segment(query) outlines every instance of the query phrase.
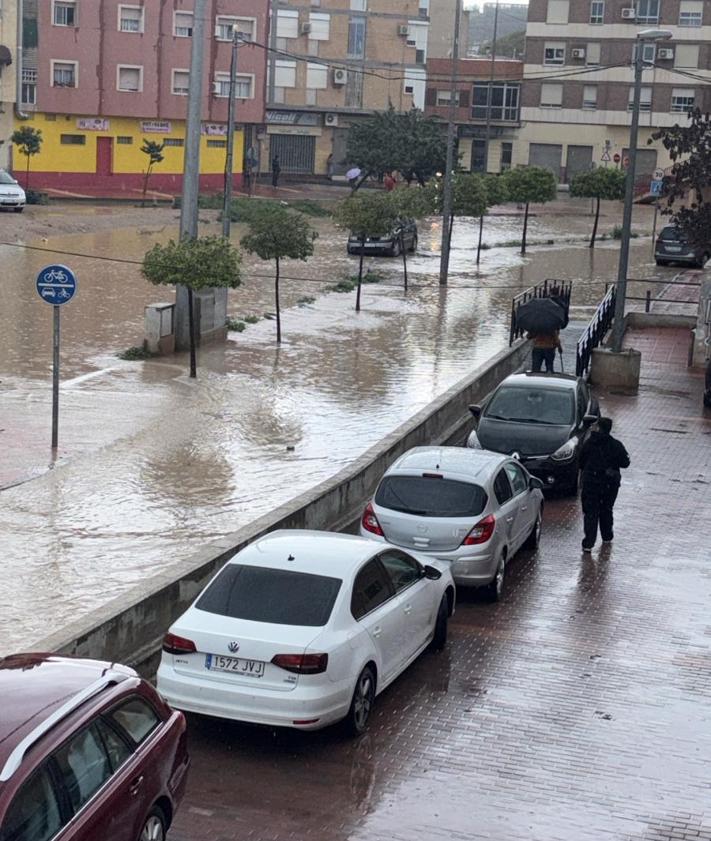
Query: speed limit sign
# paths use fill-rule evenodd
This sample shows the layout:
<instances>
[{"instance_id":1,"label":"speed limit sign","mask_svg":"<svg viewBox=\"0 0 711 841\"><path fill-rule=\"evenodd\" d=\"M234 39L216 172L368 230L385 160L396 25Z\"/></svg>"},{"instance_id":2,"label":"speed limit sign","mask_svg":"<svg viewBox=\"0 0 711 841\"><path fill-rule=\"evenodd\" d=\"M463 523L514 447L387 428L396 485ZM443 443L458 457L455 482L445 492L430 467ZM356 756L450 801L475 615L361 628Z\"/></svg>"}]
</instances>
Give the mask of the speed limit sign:
<instances>
[{"instance_id":1,"label":"speed limit sign","mask_svg":"<svg viewBox=\"0 0 711 841\"><path fill-rule=\"evenodd\" d=\"M653 173L653 180L663 180L664 176L664 170L660 168L656 168Z\"/></svg>"}]
</instances>

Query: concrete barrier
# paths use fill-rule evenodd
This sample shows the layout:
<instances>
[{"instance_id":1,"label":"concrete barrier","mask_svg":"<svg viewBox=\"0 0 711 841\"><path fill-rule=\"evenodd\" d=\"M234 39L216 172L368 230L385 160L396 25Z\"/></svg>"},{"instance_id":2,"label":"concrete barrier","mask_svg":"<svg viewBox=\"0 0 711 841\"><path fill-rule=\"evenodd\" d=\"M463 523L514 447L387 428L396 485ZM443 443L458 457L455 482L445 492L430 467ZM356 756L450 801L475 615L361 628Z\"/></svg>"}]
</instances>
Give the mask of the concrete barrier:
<instances>
[{"instance_id":1,"label":"concrete barrier","mask_svg":"<svg viewBox=\"0 0 711 841\"><path fill-rule=\"evenodd\" d=\"M172 621L185 610L214 573L236 552L259 536L279 528L342 529L357 516L385 470L396 457L414 446L432 443L460 443L470 420L469 403L478 402L504 378L524 365L530 355L530 343L522 340L498 354L445 392L335 476L239 530L227 535L128 592L37 643L34 649L122 662L145 668L159 650L162 637Z\"/></svg>"}]
</instances>

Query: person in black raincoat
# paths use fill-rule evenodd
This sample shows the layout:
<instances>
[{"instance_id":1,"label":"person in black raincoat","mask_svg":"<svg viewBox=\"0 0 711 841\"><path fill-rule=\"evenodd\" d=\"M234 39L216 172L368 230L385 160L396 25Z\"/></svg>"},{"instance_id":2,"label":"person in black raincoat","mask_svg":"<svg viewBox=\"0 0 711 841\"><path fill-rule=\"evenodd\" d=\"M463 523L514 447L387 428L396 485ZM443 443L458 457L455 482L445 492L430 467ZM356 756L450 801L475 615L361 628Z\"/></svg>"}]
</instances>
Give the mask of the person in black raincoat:
<instances>
[{"instance_id":1,"label":"person in black raincoat","mask_svg":"<svg viewBox=\"0 0 711 841\"><path fill-rule=\"evenodd\" d=\"M582 472L582 482L581 499L584 521L584 536L582 546L583 552L590 552L595 543L599 526L603 543L610 543L613 539L613 509L619 490L621 479L620 470L630 465L630 458L623 444L611 436L612 419L600 416L592 429L589 437L582 447L580 455L580 468Z\"/></svg>"}]
</instances>

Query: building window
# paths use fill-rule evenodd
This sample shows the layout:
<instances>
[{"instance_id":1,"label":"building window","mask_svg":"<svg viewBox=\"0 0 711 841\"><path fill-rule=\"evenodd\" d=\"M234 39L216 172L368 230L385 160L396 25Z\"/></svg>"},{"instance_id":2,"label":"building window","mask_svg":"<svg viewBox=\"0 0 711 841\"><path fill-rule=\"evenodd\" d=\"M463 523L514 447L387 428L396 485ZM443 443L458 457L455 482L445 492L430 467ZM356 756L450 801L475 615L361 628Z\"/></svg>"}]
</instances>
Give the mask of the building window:
<instances>
[{"instance_id":1,"label":"building window","mask_svg":"<svg viewBox=\"0 0 711 841\"><path fill-rule=\"evenodd\" d=\"M279 9L277 12L277 18L276 37L285 39L292 38L296 38L299 36L298 25L298 11L283 10Z\"/></svg>"},{"instance_id":2,"label":"building window","mask_svg":"<svg viewBox=\"0 0 711 841\"><path fill-rule=\"evenodd\" d=\"M330 37L330 14L324 13L317 13L311 12L309 16L310 30L309 39L315 41L327 41Z\"/></svg>"},{"instance_id":3,"label":"building window","mask_svg":"<svg viewBox=\"0 0 711 841\"><path fill-rule=\"evenodd\" d=\"M501 142L500 171L503 172L511 168L512 162L512 149L513 145L512 142Z\"/></svg>"},{"instance_id":4,"label":"building window","mask_svg":"<svg viewBox=\"0 0 711 841\"><path fill-rule=\"evenodd\" d=\"M473 88L472 109L472 118L476 120L487 120L487 106L490 106L490 119L495 121L512 122L519 122L519 97L520 87L518 83L496 82L491 85L491 90L489 94L489 83L476 83Z\"/></svg>"},{"instance_id":5,"label":"building window","mask_svg":"<svg viewBox=\"0 0 711 841\"><path fill-rule=\"evenodd\" d=\"M133 137L129 136L117 136L116 140L118 145L133 145Z\"/></svg>"},{"instance_id":6,"label":"building window","mask_svg":"<svg viewBox=\"0 0 711 841\"><path fill-rule=\"evenodd\" d=\"M683 44L675 44L674 63L674 67L679 68L698 68L699 64L699 45Z\"/></svg>"},{"instance_id":7,"label":"building window","mask_svg":"<svg viewBox=\"0 0 711 841\"><path fill-rule=\"evenodd\" d=\"M119 65L117 68L117 90L125 92L138 92L142 91L142 80L143 68L139 66L123 66Z\"/></svg>"},{"instance_id":8,"label":"building window","mask_svg":"<svg viewBox=\"0 0 711 841\"><path fill-rule=\"evenodd\" d=\"M253 98L253 88L254 76L247 74L237 74L235 85L235 99L246 99ZM230 83L230 76L226 73L216 73L214 83L214 94L218 97L229 97Z\"/></svg>"},{"instance_id":9,"label":"building window","mask_svg":"<svg viewBox=\"0 0 711 841\"><path fill-rule=\"evenodd\" d=\"M86 136L78 134L60 134L60 144L65 145L86 145Z\"/></svg>"},{"instance_id":10,"label":"building window","mask_svg":"<svg viewBox=\"0 0 711 841\"><path fill-rule=\"evenodd\" d=\"M642 47L642 62L646 65L653 65L656 57L656 43L643 42ZM632 60L633 64L636 60L638 43L633 43Z\"/></svg>"},{"instance_id":11,"label":"building window","mask_svg":"<svg viewBox=\"0 0 711 841\"><path fill-rule=\"evenodd\" d=\"M429 0L419 0L418 5L418 16L424 18L429 16L430 9L430 5Z\"/></svg>"},{"instance_id":12,"label":"building window","mask_svg":"<svg viewBox=\"0 0 711 841\"><path fill-rule=\"evenodd\" d=\"M175 37L191 37L193 33L193 12L175 12L174 14L174 27L173 31Z\"/></svg>"},{"instance_id":13,"label":"building window","mask_svg":"<svg viewBox=\"0 0 711 841\"><path fill-rule=\"evenodd\" d=\"M215 32L215 39L222 41L233 41L235 31L241 36L241 40L248 41L254 41L256 36L256 19L220 16L216 17Z\"/></svg>"},{"instance_id":14,"label":"building window","mask_svg":"<svg viewBox=\"0 0 711 841\"><path fill-rule=\"evenodd\" d=\"M348 27L348 37L347 56L350 58L363 58L365 55L365 19L360 17L350 17Z\"/></svg>"},{"instance_id":15,"label":"building window","mask_svg":"<svg viewBox=\"0 0 711 841\"><path fill-rule=\"evenodd\" d=\"M358 108L362 107L363 101L363 73L356 70L349 70L345 88L345 103L346 107L354 107ZM408 85L411 87L410 93L414 93L414 83L410 82L406 79L404 83L406 93Z\"/></svg>"},{"instance_id":16,"label":"building window","mask_svg":"<svg viewBox=\"0 0 711 841\"><path fill-rule=\"evenodd\" d=\"M590 7L590 23L596 25L601 25L604 21L604 0L592 0Z\"/></svg>"},{"instance_id":17,"label":"building window","mask_svg":"<svg viewBox=\"0 0 711 841\"><path fill-rule=\"evenodd\" d=\"M174 95L187 96L189 92L189 70L172 70L172 86L171 90Z\"/></svg>"},{"instance_id":18,"label":"building window","mask_svg":"<svg viewBox=\"0 0 711 841\"><path fill-rule=\"evenodd\" d=\"M436 106L443 107L449 106L451 99L451 90L436 90ZM459 107L459 99L460 91L455 91L455 105Z\"/></svg>"},{"instance_id":19,"label":"building window","mask_svg":"<svg viewBox=\"0 0 711 841\"><path fill-rule=\"evenodd\" d=\"M171 147L178 147L182 148L184 145L184 138L176 138L168 137L163 140L163 142L166 147L170 146Z\"/></svg>"},{"instance_id":20,"label":"building window","mask_svg":"<svg viewBox=\"0 0 711 841\"><path fill-rule=\"evenodd\" d=\"M588 110L595 110L597 107L597 85L585 85L583 88L583 99L582 108Z\"/></svg>"},{"instance_id":21,"label":"building window","mask_svg":"<svg viewBox=\"0 0 711 841\"><path fill-rule=\"evenodd\" d=\"M36 104L37 73L37 69L28 69L23 67L22 72L22 84L21 99L23 104L32 105Z\"/></svg>"},{"instance_id":22,"label":"building window","mask_svg":"<svg viewBox=\"0 0 711 841\"><path fill-rule=\"evenodd\" d=\"M679 113L687 113L694 108L695 100L695 93L693 89L672 88L671 111Z\"/></svg>"},{"instance_id":23,"label":"building window","mask_svg":"<svg viewBox=\"0 0 711 841\"><path fill-rule=\"evenodd\" d=\"M144 29L144 16L143 7L139 6L129 6L119 5L119 22L118 27L121 32L142 33Z\"/></svg>"},{"instance_id":24,"label":"building window","mask_svg":"<svg viewBox=\"0 0 711 841\"><path fill-rule=\"evenodd\" d=\"M703 5L702 0L681 0L679 16L679 26L684 27L702 27Z\"/></svg>"},{"instance_id":25,"label":"building window","mask_svg":"<svg viewBox=\"0 0 711 841\"><path fill-rule=\"evenodd\" d=\"M642 87L640 97L640 112L650 112L652 103L652 87ZM633 110L634 89L632 86L629 90L628 99L628 110Z\"/></svg>"},{"instance_id":26,"label":"building window","mask_svg":"<svg viewBox=\"0 0 711 841\"><path fill-rule=\"evenodd\" d=\"M275 65L275 76L274 83L276 87L283 88L294 88L296 85L296 61L290 61L276 60Z\"/></svg>"},{"instance_id":27,"label":"building window","mask_svg":"<svg viewBox=\"0 0 711 841\"><path fill-rule=\"evenodd\" d=\"M586 46L585 63L589 66L596 66L600 64L601 60L601 47L600 43L588 43Z\"/></svg>"},{"instance_id":28,"label":"building window","mask_svg":"<svg viewBox=\"0 0 711 841\"><path fill-rule=\"evenodd\" d=\"M228 146L226 140L208 139L206 144L208 148L217 148L224 149Z\"/></svg>"},{"instance_id":29,"label":"building window","mask_svg":"<svg viewBox=\"0 0 711 841\"><path fill-rule=\"evenodd\" d=\"M635 9L636 7L636 21L639 23L657 23L659 19L660 0L636 0Z\"/></svg>"},{"instance_id":30,"label":"building window","mask_svg":"<svg viewBox=\"0 0 711 841\"><path fill-rule=\"evenodd\" d=\"M75 0L54 0L53 7L53 13L52 18L54 26L61 26L72 27L76 26L77 22L76 4Z\"/></svg>"},{"instance_id":31,"label":"building window","mask_svg":"<svg viewBox=\"0 0 711 841\"><path fill-rule=\"evenodd\" d=\"M312 63L308 62L306 66L306 88L315 90L327 88L328 74L328 67L324 65Z\"/></svg>"},{"instance_id":32,"label":"building window","mask_svg":"<svg viewBox=\"0 0 711 841\"><path fill-rule=\"evenodd\" d=\"M77 83L78 69L77 62L72 62L52 61L52 86L59 87L77 87Z\"/></svg>"},{"instance_id":33,"label":"building window","mask_svg":"<svg viewBox=\"0 0 711 841\"><path fill-rule=\"evenodd\" d=\"M367 10L367 0L350 0L350 10L353 11L363 11L363 12Z\"/></svg>"},{"instance_id":34,"label":"building window","mask_svg":"<svg viewBox=\"0 0 711 841\"><path fill-rule=\"evenodd\" d=\"M569 0L548 0L546 23L551 24L567 24L569 19Z\"/></svg>"},{"instance_id":35,"label":"building window","mask_svg":"<svg viewBox=\"0 0 711 841\"><path fill-rule=\"evenodd\" d=\"M540 103L541 107L550 108L560 108L562 105L563 85L554 83L543 83L541 86L541 98Z\"/></svg>"},{"instance_id":36,"label":"building window","mask_svg":"<svg viewBox=\"0 0 711 841\"><path fill-rule=\"evenodd\" d=\"M565 43L551 43L549 42L544 44L544 65L565 65Z\"/></svg>"}]
</instances>

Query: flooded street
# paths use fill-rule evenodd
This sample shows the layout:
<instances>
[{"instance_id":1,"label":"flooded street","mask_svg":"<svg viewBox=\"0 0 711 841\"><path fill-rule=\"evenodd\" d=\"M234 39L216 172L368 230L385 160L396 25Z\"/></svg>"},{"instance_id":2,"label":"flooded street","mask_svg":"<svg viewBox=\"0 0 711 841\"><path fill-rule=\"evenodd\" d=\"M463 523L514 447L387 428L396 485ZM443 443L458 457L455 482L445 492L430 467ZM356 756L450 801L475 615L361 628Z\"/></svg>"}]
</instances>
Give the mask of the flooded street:
<instances>
[{"instance_id":1,"label":"flooded street","mask_svg":"<svg viewBox=\"0 0 711 841\"><path fill-rule=\"evenodd\" d=\"M274 322L262 315L274 311L271 266L245 257L243 285L230 293L229 314L261 316L222 346L207 346L199 352L197 383L188 379L186 355L140 362L121 362L115 353L142 342L144 305L173 298L172 289L153 288L142 279L137 264L67 256L61 259L77 271L80 291L62 311L62 372L59 461L49 470L51 309L37 297L33 279L39 267L58 260L59 255L0 246L6 264L4 305L0 314L0 433L3 452L0 474L0 522L7 575L0 593L0 654L25 647L189 555L210 540L242 526L329 477L507 344L510 300L516 292L546 277L573 279L573 306L594 306L617 271L617 242L604 242L591 252L583 242L565 243L563 238L587 236L592 222L583 203L576 214L534 216L529 227L529 241L554 239L554 245L533 246L525 259L513 248L495 247L520 236L521 218L501 215L487 220L480 272L473 265L478 225L458 220L454 231L450 286L437 285L439 225L422 223L419 254L409 261L411 290L403 292L400 260L372 260L383 280L364 287L362 313L353 312L355 294L326 293L326 287L357 270L357 259L346 257L343 235L321 219L317 255L307 263L286 263L282 300L284 343L276 348ZM138 261L153 242L175 237L176 211L161 211L165 225L70 234L33 243L40 247ZM633 241L631 277L672 276L674 269L658 270L651 261L651 240ZM648 208L639 208L639 228L652 228ZM201 225L201 233L216 232L214 220ZM613 226L609 219L600 224L604 232Z\"/></svg>"}]
</instances>

